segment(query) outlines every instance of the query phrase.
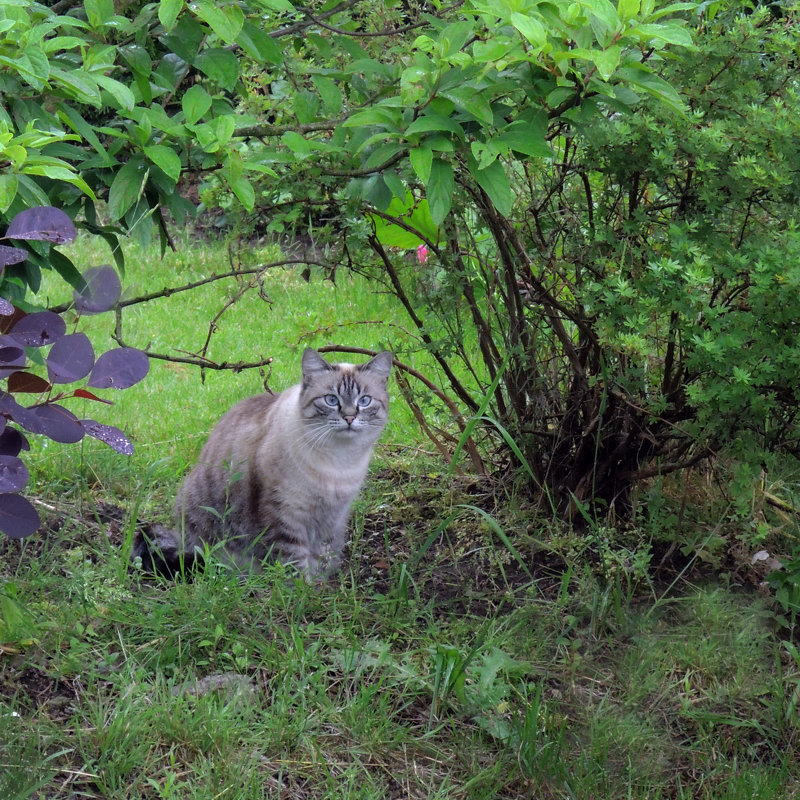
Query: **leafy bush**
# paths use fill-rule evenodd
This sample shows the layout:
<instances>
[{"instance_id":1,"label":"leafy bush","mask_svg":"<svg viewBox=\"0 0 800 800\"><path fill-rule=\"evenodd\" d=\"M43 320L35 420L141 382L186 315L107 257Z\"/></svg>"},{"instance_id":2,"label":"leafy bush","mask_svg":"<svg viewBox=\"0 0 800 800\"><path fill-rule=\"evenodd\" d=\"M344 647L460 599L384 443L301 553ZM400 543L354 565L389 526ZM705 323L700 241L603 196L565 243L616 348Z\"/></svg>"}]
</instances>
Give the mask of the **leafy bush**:
<instances>
[{"instance_id":1,"label":"leafy bush","mask_svg":"<svg viewBox=\"0 0 800 800\"><path fill-rule=\"evenodd\" d=\"M148 373L149 363L146 354L131 348L116 348L96 357L88 336L79 332L67 333L67 322L59 315L47 310L27 313L0 297L0 380L5 381L5 390L0 392L0 530L11 538L24 538L39 528L39 517L31 503L19 494L28 481L29 473L19 454L30 447L25 433L43 435L57 442L75 443L88 435L104 442L120 453L133 454L133 446L120 429L89 419L79 419L59 402L74 397L106 402L88 389L125 389L140 381ZM75 238L75 227L66 213L51 207L36 207L21 212L12 219L3 239L32 244L67 243ZM111 309L119 299L121 285L115 269L107 266L87 270L80 291L75 291L74 308L80 314L101 313ZM0 245L0 269L26 260L29 251L18 246ZM17 397L24 394L37 395L37 401L29 406L19 403ZM43 367L48 378L29 371L35 364ZM86 380L85 385L74 389L70 385Z\"/></svg>"},{"instance_id":2,"label":"leafy bush","mask_svg":"<svg viewBox=\"0 0 800 800\"><path fill-rule=\"evenodd\" d=\"M202 200L241 208L261 230L306 229L326 246L330 273L340 264L366 271L404 303L421 342L437 362L448 411L464 431L466 413L494 420L483 432L487 442L523 458L537 491L573 518L586 503L626 510L631 486L643 478L689 467L731 445L748 458L760 447L796 449L798 276L797 263L798 58L796 17L749 9L735 2L656 4L655 0L553 0L548 3L477 0L445 7L394 2L296 6L286 0L137 4L118 15L111 0L44 6L23 0L0 11L0 149L9 166L0 177L0 212L9 218L30 205L55 205L113 244L128 231L147 239L154 228L168 244L166 211L180 222L191 208L178 189L185 179L198 186ZM77 287L80 277L65 257L32 249L24 266L9 265L0 294L13 299L36 284L40 266L53 267ZM399 251L418 249L417 262Z\"/></svg>"}]
</instances>

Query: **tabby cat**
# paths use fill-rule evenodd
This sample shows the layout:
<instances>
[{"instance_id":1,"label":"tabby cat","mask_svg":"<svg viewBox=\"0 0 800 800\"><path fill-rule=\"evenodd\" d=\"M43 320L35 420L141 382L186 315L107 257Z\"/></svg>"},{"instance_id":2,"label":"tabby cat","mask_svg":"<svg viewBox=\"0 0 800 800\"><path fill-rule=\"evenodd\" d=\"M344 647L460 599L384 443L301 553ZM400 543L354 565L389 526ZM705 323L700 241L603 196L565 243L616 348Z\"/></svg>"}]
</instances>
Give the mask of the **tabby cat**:
<instances>
[{"instance_id":1,"label":"tabby cat","mask_svg":"<svg viewBox=\"0 0 800 800\"><path fill-rule=\"evenodd\" d=\"M244 569L270 556L292 565L309 579L326 576L338 569L345 544L350 507L364 481L373 446L386 423L388 408L387 386L393 355L385 350L364 364L329 363L311 348L302 357L302 382L277 395L264 394L244 400L227 412L213 429L194 468L185 479L176 501L177 532L154 524L137 537L133 555L142 557L146 567L168 574L192 562L205 546Z\"/></svg>"}]
</instances>

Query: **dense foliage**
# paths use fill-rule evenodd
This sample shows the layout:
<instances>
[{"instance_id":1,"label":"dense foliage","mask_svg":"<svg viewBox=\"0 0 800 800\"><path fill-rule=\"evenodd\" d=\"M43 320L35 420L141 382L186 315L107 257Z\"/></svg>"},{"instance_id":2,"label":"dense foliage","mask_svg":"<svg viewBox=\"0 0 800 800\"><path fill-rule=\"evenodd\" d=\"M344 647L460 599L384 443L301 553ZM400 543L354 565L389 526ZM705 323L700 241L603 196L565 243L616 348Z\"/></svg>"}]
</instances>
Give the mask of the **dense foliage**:
<instances>
[{"instance_id":1,"label":"dense foliage","mask_svg":"<svg viewBox=\"0 0 800 800\"><path fill-rule=\"evenodd\" d=\"M591 500L625 509L630 487L641 478L687 467L733 443L745 454L762 447L795 449L798 390L795 331L800 303L795 212L798 198L798 30L793 9L754 12L738 2L656 4L653 0L514 0L472 0L452 4L328 2L297 8L287 0L135 4L117 8L111 0L61 1L48 8L28 1L0 6L0 213L9 218L30 205L58 205L82 226L114 243L126 231L148 239L154 229L167 244L169 218L181 222L190 208L181 188L198 186L202 203L249 222L254 231L311 233L331 264L365 270L403 301L420 340L439 365L449 411L463 430L469 414L493 418L484 434L512 447L536 487L571 516ZM38 268L52 266L78 286L80 278L66 257L33 249L24 265L8 267L0 293L13 299L38 283Z\"/></svg>"}]
</instances>

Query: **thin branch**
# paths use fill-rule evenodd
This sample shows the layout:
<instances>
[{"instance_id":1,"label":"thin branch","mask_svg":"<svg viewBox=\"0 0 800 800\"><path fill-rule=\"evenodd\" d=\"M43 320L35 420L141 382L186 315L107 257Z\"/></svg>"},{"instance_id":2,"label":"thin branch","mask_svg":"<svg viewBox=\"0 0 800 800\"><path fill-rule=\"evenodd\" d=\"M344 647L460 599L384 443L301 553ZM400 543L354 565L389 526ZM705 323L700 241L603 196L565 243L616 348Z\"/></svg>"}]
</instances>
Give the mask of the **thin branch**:
<instances>
[{"instance_id":1,"label":"thin branch","mask_svg":"<svg viewBox=\"0 0 800 800\"><path fill-rule=\"evenodd\" d=\"M273 38L280 38L286 36L294 35L316 24L313 19L307 19L267 33L267 35ZM326 19L359 4L362 0L347 0L328 10L318 15L317 18L321 20Z\"/></svg>"},{"instance_id":2,"label":"thin branch","mask_svg":"<svg viewBox=\"0 0 800 800\"><path fill-rule=\"evenodd\" d=\"M260 281L264 271L261 271L252 277L250 281L245 285L240 287L234 295L228 299L209 324L207 336L200 353L201 358L207 359L207 354L211 341L213 335L217 329L219 321L224 314L234 305L240 300L243 295L255 287ZM205 376L204 371L201 371L201 381L205 381ZM272 301L265 297L271 303Z\"/></svg>"},{"instance_id":3,"label":"thin branch","mask_svg":"<svg viewBox=\"0 0 800 800\"><path fill-rule=\"evenodd\" d=\"M417 314L405 293L394 265L384 249L375 236L371 235L369 239L370 246L380 257L391 282L395 296L400 300L431 353L445 373L452 387L458 396L467 406L473 412L477 411L478 405L455 375L448 363L435 346L432 339L425 329L425 325Z\"/></svg>"},{"instance_id":4,"label":"thin branch","mask_svg":"<svg viewBox=\"0 0 800 800\"><path fill-rule=\"evenodd\" d=\"M402 150L381 164L371 168L366 168L358 170L348 170L322 169L321 174L338 177L362 177L381 172L402 160L407 154L408 150Z\"/></svg>"},{"instance_id":5,"label":"thin branch","mask_svg":"<svg viewBox=\"0 0 800 800\"><path fill-rule=\"evenodd\" d=\"M437 258L441 259L441 252L436 244L413 226L403 221L402 217L393 216L377 209L373 206L370 206L368 212L373 215L385 220L418 237L430 250Z\"/></svg>"},{"instance_id":6,"label":"thin branch","mask_svg":"<svg viewBox=\"0 0 800 800\"><path fill-rule=\"evenodd\" d=\"M301 134L323 131L332 131L348 117L343 116L336 119L310 123L290 125L277 125L261 124L243 125L234 129L233 136L242 137L252 136L257 138L268 137L279 137L288 132L295 132Z\"/></svg>"},{"instance_id":7,"label":"thin branch","mask_svg":"<svg viewBox=\"0 0 800 800\"><path fill-rule=\"evenodd\" d=\"M400 28L390 29L386 29L379 31L352 31L333 26L323 22L321 18L311 13L309 9L301 7L298 10L302 11L309 19L317 25L338 35L361 38L387 37L405 33L429 25L427 21L416 22Z\"/></svg>"},{"instance_id":8,"label":"thin branch","mask_svg":"<svg viewBox=\"0 0 800 800\"><path fill-rule=\"evenodd\" d=\"M413 399L411 388L405 375L399 373L394 377L402 394L406 404L410 409L420 428L437 449L445 462L452 462L452 452L450 452L444 442L441 441L427 423L424 415L418 404ZM455 470L460 476L464 473L455 465Z\"/></svg>"},{"instance_id":9,"label":"thin branch","mask_svg":"<svg viewBox=\"0 0 800 800\"><path fill-rule=\"evenodd\" d=\"M185 291L189 291L216 281L234 277L239 277L259 273L272 268L297 264L319 266L325 268L331 265L327 263L303 258L293 258L278 261L252 268L232 270L226 273L214 274L210 276L179 287L166 287L159 291L136 297L122 300L118 303L118 308L122 308L177 294ZM56 313L63 313L73 306L72 301L48 309Z\"/></svg>"}]
</instances>

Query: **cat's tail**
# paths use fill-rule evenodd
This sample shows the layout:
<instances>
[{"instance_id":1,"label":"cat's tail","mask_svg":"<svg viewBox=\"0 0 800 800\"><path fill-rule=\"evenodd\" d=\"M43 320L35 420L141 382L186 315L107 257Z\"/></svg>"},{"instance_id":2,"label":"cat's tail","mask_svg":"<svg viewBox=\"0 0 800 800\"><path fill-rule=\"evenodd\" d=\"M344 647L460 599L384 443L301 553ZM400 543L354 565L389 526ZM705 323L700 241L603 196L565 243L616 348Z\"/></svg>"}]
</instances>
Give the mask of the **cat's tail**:
<instances>
[{"instance_id":1,"label":"cat's tail","mask_svg":"<svg viewBox=\"0 0 800 800\"><path fill-rule=\"evenodd\" d=\"M139 526L136 532L131 553L131 560L135 562L140 559L142 571L172 579L178 577L189 577L205 566L202 554L195 550L186 550L180 533L157 523L146 523Z\"/></svg>"}]
</instances>

